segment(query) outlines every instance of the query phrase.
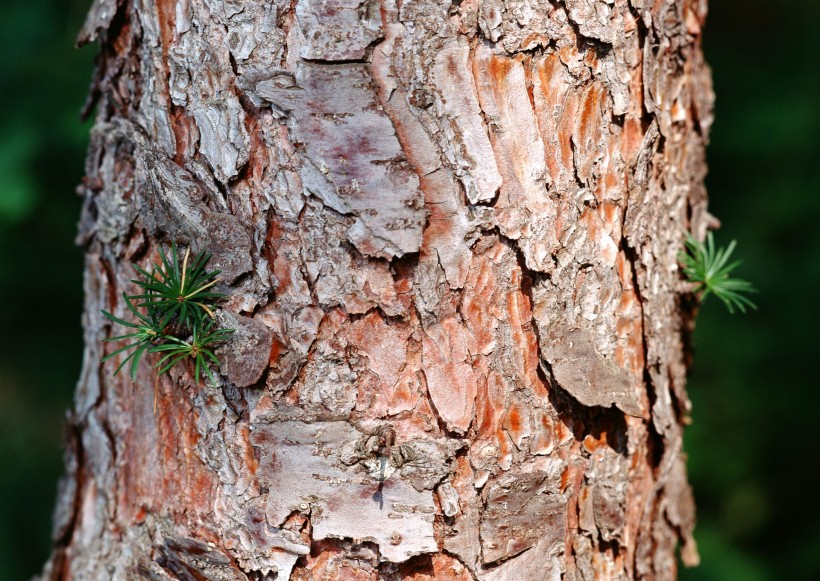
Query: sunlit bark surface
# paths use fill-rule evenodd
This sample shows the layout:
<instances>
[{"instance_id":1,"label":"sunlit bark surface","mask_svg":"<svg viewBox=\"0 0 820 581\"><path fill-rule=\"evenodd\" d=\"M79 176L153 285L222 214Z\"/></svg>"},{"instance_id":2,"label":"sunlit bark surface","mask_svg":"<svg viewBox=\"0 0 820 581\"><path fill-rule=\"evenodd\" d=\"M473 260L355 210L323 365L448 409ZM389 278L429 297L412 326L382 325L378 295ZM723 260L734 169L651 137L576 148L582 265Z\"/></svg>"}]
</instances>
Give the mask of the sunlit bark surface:
<instances>
[{"instance_id":1,"label":"sunlit bark surface","mask_svg":"<svg viewBox=\"0 0 820 581\"><path fill-rule=\"evenodd\" d=\"M55 550L43 573L45 579L373 580L380 579L527 580L673 579L678 546L685 564L698 562L693 540L694 510L682 449L682 430L691 408L685 392L685 344L692 318L682 298L676 256L688 228L701 235L707 226L704 149L711 118L711 80L699 46L705 0L464 0L452 3L428 0L95 0L79 40L99 40L101 51L88 103L96 115L88 157L79 239L86 247L85 361L77 390L54 526ZM153 356L144 358L135 384L99 359L119 345L100 341L121 332L99 314L102 308L128 318L120 294L134 291L132 261L148 267L170 242L214 252L212 267L222 269L222 323L239 331L220 348L219 385L195 385L190 368L179 367L156 382Z\"/></svg>"}]
</instances>

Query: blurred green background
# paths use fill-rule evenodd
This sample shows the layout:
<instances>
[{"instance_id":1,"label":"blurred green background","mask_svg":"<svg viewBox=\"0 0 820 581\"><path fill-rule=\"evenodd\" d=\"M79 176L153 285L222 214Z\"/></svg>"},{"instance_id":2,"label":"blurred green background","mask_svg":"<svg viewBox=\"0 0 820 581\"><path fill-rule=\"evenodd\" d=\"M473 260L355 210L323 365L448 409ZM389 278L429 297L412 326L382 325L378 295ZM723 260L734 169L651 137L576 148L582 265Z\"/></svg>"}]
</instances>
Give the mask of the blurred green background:
<instances>
[{"instance_id":1,"label":"blurred green background","mask_svg":"<svg viewBox=\"0 0 820 581\"><path fill-rule=\"evenodd\" d=\"M0 581L24 580L40 570L49 550L51 514L56 494L56 482L62 470L62 433L66 409L70 406L81 363L82 252L73 243L81 203L74 191L82 176L90 124L80 124L78 116L90 79L95 49L73 50L73 44L90 0L3 0L0 21L0 244Z\"/></svg>"},{"instance_id":2,"label":"blurred green background","mask_svg":"<svg viewBox=\"0 0 820 581\"><path fill-rule=\"evenodd\" d=\"M812 0L773 3L767 0L712 0L705 36L706 53L714 71L718 107L709 150L711 211L724 222L717 241L739 240L738 254L746 261L739 274L756 283L759 312L732 317L711 297L701 310L695 335L695 362L689 386L695 421L686 434L690 474L698 502L699 524L696 534L703 560L701 567L681 573L683 581L813 580L820 577L820 504L815 501L818 457L813 426L820 409L820 395L812 366L820 315L814 297L820 287L820 167L820 2ZM0 580L26 579L39 570L48 553L51 514L61 463L61 431L81 364L82 255L72 243L80 204L73 190L81 178L89 124L80 124L78 113L89 83L95 48L72 49L89 0L4 0L0 28L0 276Z\"/></svg>"}]
</instances>

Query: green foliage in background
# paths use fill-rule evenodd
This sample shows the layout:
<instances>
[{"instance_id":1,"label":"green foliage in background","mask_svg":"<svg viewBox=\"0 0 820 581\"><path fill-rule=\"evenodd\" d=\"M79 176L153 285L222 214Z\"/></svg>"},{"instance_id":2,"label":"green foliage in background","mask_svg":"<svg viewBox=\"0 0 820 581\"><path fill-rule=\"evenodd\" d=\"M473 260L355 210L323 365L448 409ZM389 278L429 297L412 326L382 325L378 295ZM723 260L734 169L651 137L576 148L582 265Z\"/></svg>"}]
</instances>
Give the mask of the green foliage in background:
<instances>
[{"instance_id":1,"label":"green foliage in background","mask_svg":"<svg viewBox=\"0 0 820 581\"><path fill-rule=\"evenodd\" d=\"M56 493L56 481L62 470L62 432L82 360L82 332L80 326L83 256L73 243L81 203L74 191L82 176L89 124L80 124L79 113L89 84L94 50L73 50L75 35L83 20L88 0L12 0L4 2L0 27L0 171L0 295L4 304L0 312L0 527L0 579L11 581L26 579L40 570L49 550L51 517Z\"/></svg>"},{"instance_id":2,"label":"green foliage in background","mask_svg":"<svg viewBox=\"0 0 820 581\"><path fill-rule=\"evenodd\" d=\"M820 75L816 70L820 57L820 3L810 0L775 3L765 0L711 0L704 38L706 57L712 68L716 95L716 113L708 151L710 211L722 221L719 239L737 239L744 255L743 273L760 290L754 299L760 310L732 318L718 302L706 301L698 316L694 337L694 363L688 387L693 404L692 425L684 432L689 471L697 502L698 524L695 533L702 556L701 567L680 572L681 581L807 581L820 578L820 513L812 467L817 461L815 426L820 400L816 376L816 330L820 325L816 296L820 281Z\"/></svg>"},{"instance_id":3,"label":"green foliage in background","mask_svg":"<svg viewBox=\"0 0 820 581\"><path fill-rule=\"evenodd\" d=\"M815 64L820 61L820 3L814 0L775 3L764 0L712 0L705 35L706 56L713 68L718 104L709 155L710 211L723 221L718 237L738 240L743 250L745 276L756 282L759 311L732 318L718 302L707 301L699 314L694 338L695 357L689 388L694 408L685 443L700 518L696 534L702 558L701 567L681 571L681 581L806 581L820 578L820 515L811 468L816 461L814 426L820 401L814 367L820 315L815 296L820 285L820 83ZM73 190L81 178L89 126L78 123L78 113L88 87L95 48L72 49L90 0L8 0L0 20L0 96L0 293L7 308L0 309L0 516L0 580L24 580L39 570L49 550L50 520L61 463L61 430L81 364L82 253L72 243L80 206Z\"/></svg>"}]
</instances>

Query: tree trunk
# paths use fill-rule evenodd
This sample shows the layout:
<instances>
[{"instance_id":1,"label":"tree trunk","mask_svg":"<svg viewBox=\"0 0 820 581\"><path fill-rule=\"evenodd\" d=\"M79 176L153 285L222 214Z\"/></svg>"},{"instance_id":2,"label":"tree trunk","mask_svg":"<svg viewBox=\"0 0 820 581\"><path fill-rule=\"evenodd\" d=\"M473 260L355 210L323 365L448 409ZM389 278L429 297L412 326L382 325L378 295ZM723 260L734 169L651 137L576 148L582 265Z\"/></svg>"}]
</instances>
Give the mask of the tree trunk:
<instances>
[{"instance_id":1,"label":"tree trunk","mask_svg":"<svg viewBox=\"0 0 820 581\"><path fill-rule=\"evenodd\" d=\"M692 322L675 260L686 231L702 235L711 219L706 211L704 149L711 118L712 92L699 44L706 0L463 0L459 2L372 0L95 0L79 41L100 40L101 50L89 103L97 109L84 181L80 241L86 245L85 360L70 421L66 465L55 515L55 546L44 579L405 579L512 580L673 579L679 541L684 564L696 564L693 503L682 450L682 429L687 420L685 342ZM146 355L134 384L99 359L119 345L100 341L121 332L100 315L101 308L128 319L121 292L134 292L132 262L148 267L171 242L215 253L211 265L222 270L222 318L239 330L220 350L219 385L196 385L191 368L176 368L158 380Z\"/></svg>"}]
</instances>

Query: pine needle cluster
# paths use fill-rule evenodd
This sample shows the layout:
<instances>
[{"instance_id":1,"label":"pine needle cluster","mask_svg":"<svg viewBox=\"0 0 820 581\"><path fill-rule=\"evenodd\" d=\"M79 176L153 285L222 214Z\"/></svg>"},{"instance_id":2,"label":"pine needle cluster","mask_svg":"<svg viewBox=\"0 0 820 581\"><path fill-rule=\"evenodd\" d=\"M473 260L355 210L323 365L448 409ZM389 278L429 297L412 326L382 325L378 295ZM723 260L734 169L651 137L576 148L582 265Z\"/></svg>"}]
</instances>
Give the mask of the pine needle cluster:
<instances>
[{"instance_id":1,"label":"pine needle cluster","mask_svg":"<svg viewBox=\"0 0 820 581\"><path fill-rule=\"evenodd\" d=\"M695 284L694 292L700 295L701 302L712 293L723 302L731 314L736 309L745 314L747 308L756 309L757 307L746 295L756 292L751 283L743 279L731 277L731 272L740 265L741 261L728 262L736 246L734 239L726 248L716 248L713 235L710 231L705 242L699 242L689 234L685 242L686 252L680 252L678 259L689 282Z\"/></svg>"},{"instance_id":2,"label":"pine needle cluster","mask_svg":"<svg viewBox=\"0 0 820 581\"><path fill-rule=\"evenodd\" d=\"M218 270L208 271L206 267L212 255L204 249L190 261L190 248L186 249L181 264L176 245L172 243L170 256L160 250L161 264L154 264L150 272L136 264L132 265L140 277L131 281L141 290L135 295L122 294L126 307L135 316L135 321L127 321L102 310L103 315L111 321L129 328L132 332L106 339L105 342L129 340L128 344L117 349L102 359L102 363L128 351L116 369L115 374L130 362L130 377L135 382L140 359L145 352L163 354L155 366L159 375L166 373L176 365L190 359L194 361L194 377L198 384L202 375L207 375L213 384L217 382L208 364L220 365L211 345L228 338L236 330L215 328L214 303L226 295L214 291L213 286L219 281Z\"/></svg>"}]
</instances>

